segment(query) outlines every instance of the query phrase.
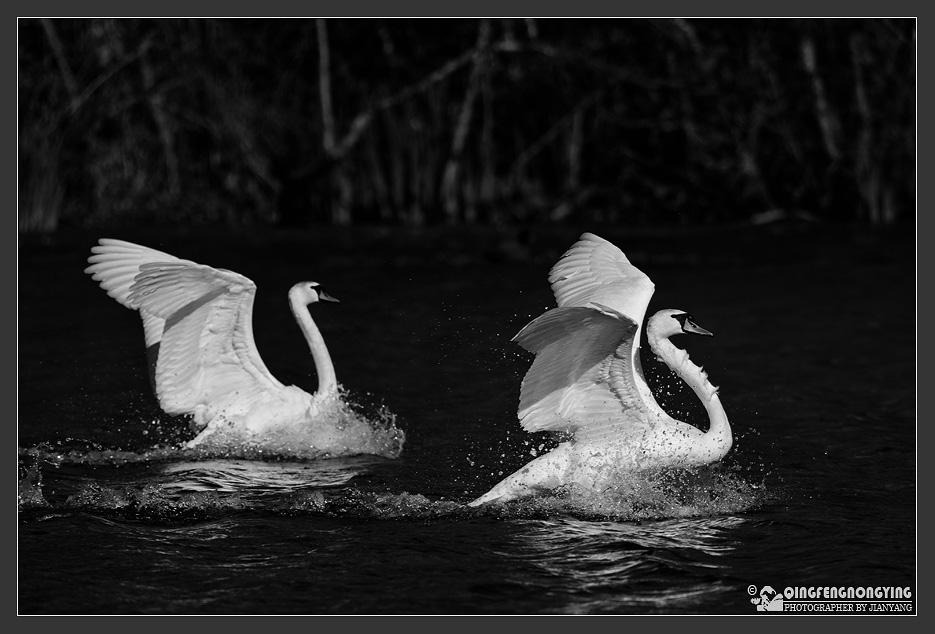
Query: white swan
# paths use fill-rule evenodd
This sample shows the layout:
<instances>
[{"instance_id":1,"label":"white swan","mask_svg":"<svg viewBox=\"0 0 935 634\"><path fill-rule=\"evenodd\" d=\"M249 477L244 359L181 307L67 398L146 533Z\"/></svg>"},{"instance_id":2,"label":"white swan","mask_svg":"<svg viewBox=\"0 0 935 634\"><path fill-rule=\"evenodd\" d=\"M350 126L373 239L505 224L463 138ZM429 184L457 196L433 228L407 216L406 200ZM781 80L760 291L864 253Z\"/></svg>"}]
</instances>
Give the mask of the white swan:
<instances>
[{"instance_id":1,"label":"white swan","mask_svg":"<svg viewBox=\"0 0 935 634\"><path fill-rule=\"evenodd\" d=\"M199 434L185 446L193 449L220 429L231 428L248 437L260 437L272 430L304 423L313 424L322 407L339 396L334 367L322 336L306 306L322 300L336 302L317 282L301 282L289 289L289 304L310 349L318 375L318 388L314 396L295 386L285 386L269 372L255 346L251 319L257 285L245 276L225 269L217 269L132 243L111 239L101 239L88 259L90 266L85 269L119 304L140 311L155 391L162 410L174 415L189 414Z\"/></svg>"},{"instance_id":2,"label":"white swan","mask_svg":"<svg viewBox=\"0 0 935 634\"><path fill-rule=\"evenodd\" d=\"M512 340L537 356L522 382L518 418L527 432L543 431L566 432L574 436L506 478L468 505L502 502L562 487L576 487L596 494L612 485L615 473L673 466L692 467L722 460L732 446L731 428L717 392L703 371L689 360L687 353L671 344L668 337L684 333L712 336L710 332L696 325L688 312L668 309L657 312L648 320L647 339L654 353L688 384L705 406L710 421L707 433L668 415L657 403L642 373L639 356L640 327L655 286L650 279L633 265L617 247L594 234L586 233L554 265L548 277L558 305L525 326Z\"/></svg>"}]
</instances>

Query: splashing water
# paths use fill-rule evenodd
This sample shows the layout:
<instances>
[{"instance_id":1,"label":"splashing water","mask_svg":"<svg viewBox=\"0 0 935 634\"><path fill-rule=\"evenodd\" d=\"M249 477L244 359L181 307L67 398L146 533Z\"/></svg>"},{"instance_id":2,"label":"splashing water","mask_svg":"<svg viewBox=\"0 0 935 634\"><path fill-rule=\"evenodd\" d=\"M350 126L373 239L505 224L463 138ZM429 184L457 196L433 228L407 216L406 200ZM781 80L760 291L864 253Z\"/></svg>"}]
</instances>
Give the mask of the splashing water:
<instances>
[{"instance_id":1,"label":"splashing water","mask_svg":"<svg viewBox=\"0 0 935 634\"><path fill-rule=\"evenodd\" d=\"M356 497L356 489L347 486L350 480L387 459L368 455L320 460L255 459L190 457L189 452L157 450L136 454L122 451L98 451L81 454L74 450L59 453L45 446L20 451L19 511L80 511L118 515L125 518L163 520L198 520L246 510L291 514L307 512L330 512L325 503L342 510L348 505L342 499ZM46 499L42 489L51 486L52 495ZM50 484L44 483L43 474L48 475Z\"/></svg>"},{"instance_id":2,"label":"splashing water","mask_svg":"<svg viewBox=\"0 0 935 634\"><path fill-rule=\"evenodd\" d=\"M84 472L78 476L78 490L69 494L64 506L104 509L156 509L162 514L198 509L202 511L245 508L240 493L259 495L342 485L377 460L398 458L405 444L405 432L397 426L397 416L382 405L366 407L353 401L343 389L340 395L321 412L323 425L296 426L268 433L261 437L240 435L235 430L220 430L195 449L186 449L176 444L158 444L136 451L105 447L90 441L70 438L56 443L43 442L33 448L19 448L18 506L20 510L49 508L50 504L44 493L43 468L57 474L64 464L93 468L94 481L82 483ZM118 484L101 481L99 470L120 466L119 481L127 478L126 467L143 470L141 483ZM310 508L306 499L299 507Z\"/></svg>"},{"instance_id":3,"label":"splashing water","mask_svg":"<svg viewBox=\"0 0 935 634\"><path fill-rule=\"evenodd\" d=\"M517 517L547 517L557 515L567 515L584 519L605 519L621 521L644 521L729 515L746 511L765 502L769 496L764 486L750 483L738 474L716 465L691 469L667 469L637 472L622 470L603 478L601 490L570 485L553 491L549 494L502 503L494 503L480 509L486 508L500 516Z\"/></svg>"},{"instance_id":4,"label":"splashing water","mask_svg":"<svg viewBox=\"0 0 935 634\"><path fill-rule=\"evenodd\" d=\"M384 405L361 405L342 388L338 398L325 404L316 425L299 424L267 432L261 436L245 433L235 429L220 428L194 449L184 449L184 439L175 431L163 429L160 421L127 421L127 424L142 426L142 435L147 436L157 429L156 436L171 436L173 440L158 442L148 447L130 451L118 448L108 448L93 441L70 438L56 443L57 449L46 441L30 449L20 449L21 456L25 453L42 456L44 460L59 463L110 464L169 461L182 459L239 458L249 460L267 460L288 459L309 460L366 455L395 459L401 454L405 443L405 432L397 426L397 416Z\"/></svg>"},{"instance_id":5,"label":"splashing water","mask_svg":"<svg viewBox=\"0 0 935 634\"><path fill-rule=\"evenodd\" d=\"M373 417L368 417L349 397L348 393L341 387L339 398L325 403L318 414L319 418L314 425L298 424L270 431L259 437L245 434L240 430L232 428L220 428L200 445L190 451L202 457L222 456L253 459L271 457L309 459L328 458L366 454L390 458L397 458L402 451L405 440L405 432L396 426L396 415L381 405Z\"/></svg>"},{"instance_id":6,"label":"splashing water","mask_svg":"<svg viewBox=\"0 0 935 634\"><path fill-rule=\"evenodd\" d=\"M301 460L279 457L232 457L246 453L239 448L222 457L209 457L207 452L160 448L140 453L115 450L57 451L47 445L20 451L19 510L86 510L161 521L200 519L248 510L290 515L311 513L326 516L371 519L437 519L445 517L493 517L509 519L540 519L561 516L581 519L633 522L725 516L740 513L764 503L773 495L763 485L751 484L749 477L723 463L694 469L670 469L640 472L607 470L598 490L568 486L540 496L474 508L465 506L472 494L436 499L417 493L362 490L350 482L387 458L368 455L317 460ZM67 487L52 497L43 496L42 463ZM71 470L59 475L60 469L74 464ZM481 488L485 485L476 482L471 488Z\"/></svg>"},{"instance_id":7,"label":"splashing water","mask_svg":"<svg viewBox=\"0 0 935 634\"><path fill-rule=\"evenodd\" d=\"M49 505L42 493L42 485L41 462L37 459L33 459L32 464L28 464L28 462L21 459L18 468L19 473L18 482L18 506L20 509L27 508L38 508L50 506Z\"/></svg>"},{"instance_id":8,"label":"splashing water","mask_svg":"<svg viewBox=\"0 0 935 634\"><path fill-rule=\"evenodd\" d=\"M367 471L373 462L400 456L406 434L396 426L396 416L382 406L365 408L342 395L324 414L332 431L294 427L270 433L257 440L222 431L194 450L158 445L139 453L96 446L54 448L47 443L20 452L19 506L21 510L52 507L85 508L162 518L196 517L249 509L291 514L311 512L327 515L378 518L434 518L451 515L535 518L559 516L632 522L728 515L745 511L763 503L770 496L763 485L752 484L737 470L722 464L698 468L635 472L607 467L596 488L564 487L541 496L473 509L464 504L474 496L465 491L464 500L432 499L420 494L361 491L348 484L353 477ZM82 482L59 501L43 496L41 463L56 468L65 463L95 468L92 480ZM102 480L98 467L118 467L122 465L141 467L139 478L121 468L114 481ZM549 450L556 439L537 439L526 442L532 457ZM479 470L471 463L469 480L476 480ZM484 484L473 483L468 488L483 488Z\"/></svg>"},{"instance_id":9,"label":"splashing water","mask_svg":"<svg viewBox=\"0 0 935 634\"><path fill-rule=\"evenodd\" d=\"M568 489L556 491L552 494L472 508L460 501L442 498L434 499L419 493L393 493L361 490L348 484L355 471L349 469L342 484L312 472L304 483L283 483L281 478L251 481L242 477L235 483L230 478L231 469L214 465L184 473L178 468L138 483L120 483L97 479L83 482L63 501L50 504L44 500L37 484L30 489L33 494L29 499L20 495L20 510L49 508L110 513L137 519L170 520L202 519L247 510L284 515L311 514L342 518L431 520L449 517L493 517L501 519L543 519L567 517L588 521L638 522L737 515L766 502L770 495L763 487L751 485L731 474L717 473L666 473L634 475L613 490L598 494ZM284 469L296 474L294 465L273 463L267 470Z\"/></svg>"}]
</instances>

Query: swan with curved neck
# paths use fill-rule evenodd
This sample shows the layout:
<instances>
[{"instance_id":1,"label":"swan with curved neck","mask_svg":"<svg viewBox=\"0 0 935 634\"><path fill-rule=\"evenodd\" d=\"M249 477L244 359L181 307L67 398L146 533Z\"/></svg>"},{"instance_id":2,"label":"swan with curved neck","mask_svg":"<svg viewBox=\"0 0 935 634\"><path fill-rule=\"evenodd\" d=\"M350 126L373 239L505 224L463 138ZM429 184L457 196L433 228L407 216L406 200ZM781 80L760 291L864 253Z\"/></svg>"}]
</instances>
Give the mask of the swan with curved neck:
<instances>
[{"instance_id":1,"label":"swan with curved neck","mask_svg":"<svg viewBox=\"0 0 935 634\"><path fill-rule=\"evenodd\" d=\"M224 269L216 269L132 243L111 239L100 239L88 260L90 264L85 270L121 305L139 311L142 320L153 386L161 408L170 414L191 416L194 429L201 432L184 446L193 449L221 430L245 439L258 439L272 431L298 425L316 424L322 405L338 397L338 384L327 346L307 307L319 301L337 302L317 282L302 282L289 289L289 306L310 348L318 378L318 389L313 395L295 386L285 386L270 373L255 347L251 318L257 285L243 275Z\"/></svg>"},{"instance_id":2,"label":"swan with curved neck","mask_svg":"<svg viewBox=\"0 0 935 634\"><path fill-rule=\"evenodd\" d=\"M314 282L301 282L293 286L288 293L290 308L308 344L315 366L318 379L318 388L316 394L325 395L333 395L337 393L337 382L334 367L326 345L320 331L311 316L307 308L311 304L322 300L333 302L339 301L324 292L320 285Z\"/></svg>"},{"instance_id":3,"label":"swan with curved neck","mask_svg":"<svg viewBox=\"0 0 935 634\"><path fill-rule=\"evenodd\" d=\"M641 324L654 289L653 283L613 244L586 232L551 269L549 279L558 305L525 326L512 340L537 356L522 382L518 418L527 432L543 431L562 432L572 437L510 475L468 505L473 506L506 501L568 487L597 494L613 485L614 478L622 472L671 467L693 467L720 461L732 447L731 427L716 390L703 371L669 340L677 334L713 335L696 324L690 314L670 308L656 312L647 322L647 339L651 350L691 388L707 410L709 426L706 432L668 415L656 401L642 371L639 354Z\"/></svg>"}]
</instances>

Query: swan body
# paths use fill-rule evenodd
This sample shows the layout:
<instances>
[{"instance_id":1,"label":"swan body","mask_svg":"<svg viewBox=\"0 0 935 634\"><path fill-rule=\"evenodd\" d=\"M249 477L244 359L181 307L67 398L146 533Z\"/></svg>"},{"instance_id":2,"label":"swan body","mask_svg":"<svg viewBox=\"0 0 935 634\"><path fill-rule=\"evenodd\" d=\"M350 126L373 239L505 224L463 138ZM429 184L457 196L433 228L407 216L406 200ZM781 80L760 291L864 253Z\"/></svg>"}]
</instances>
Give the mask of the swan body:
<instances>
[{"instance_id":1,"label":"swan body","mask_svg":"<svg viewBox=\"0 0 935 634\"><path fill-rule=\"evenodd\" d=\"M191 415L193 427L201 432L185 446L193 449L221 429L235 429L241 437L260 437L274 430L296 425L313 424L321 409L338 398L338 386L334 368L322 335L309 314L307 306L322 300L336 302L317 282L302 282L289 289L289 305L310 348L318 376L318 389L313 395L295 386L285 386L270 373L257 351L252 330L252 315L256 286L249 278L231 271L213 268L132 243L111 239L101 239L89 258L86 270L114 300L141 313L155 394L163 410L170 414Z\"/></svg>"},{"instance_id":2,"label":"swan body","mask_svg":"<svg viewBox=\"0 0 935 634\"><path fill-rule=\"evenodd\" d=\"M616 473L671 467L692 467L720 461L733 446L730 425L716 390L703 371L690 360L687 353L671 343L668 338L678 334L711 335L682 310L662 309L647 321L647 340L653 352L690 386L707 411L709 422L708 432L669 416L657 403L642 372L639 356L640 328L655 286L648 277L633 265L617 247L592 233L584 233L550 270L549 281L558 305L526 325L512 340L536 356L522 383L518 415L521 425L528 432L547 431L568 433L572 437L507 477L468 505L473 506L506 501L566 487L597 494L612 486Z\"/></svg>"}]
</instances>

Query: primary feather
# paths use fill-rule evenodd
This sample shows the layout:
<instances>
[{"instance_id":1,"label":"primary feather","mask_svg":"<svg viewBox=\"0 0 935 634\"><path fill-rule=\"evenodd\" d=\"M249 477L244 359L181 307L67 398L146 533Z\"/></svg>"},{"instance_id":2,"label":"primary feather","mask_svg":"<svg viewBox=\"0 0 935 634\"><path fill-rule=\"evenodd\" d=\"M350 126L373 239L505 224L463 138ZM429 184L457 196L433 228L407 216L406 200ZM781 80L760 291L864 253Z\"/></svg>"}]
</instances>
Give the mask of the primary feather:
<instances>
[{"instance_id":1,"label":"primary feather","mask_svg":"<svg viewBox=\"0 0 935 634\"><path fill-rule=\"evenodd\" d=\"M104 239L92 249L91 266L87 270L113 298L125 306L139 311L143 320L147 348L159 345L154 373L155 392L162 408L170 414L193 413L197 407L223 400L228 394L237 393L247 400L265 389L285 387L269 371L258 354L253 338L252 315L256 286L249 278L227 270L214 268L178 258L153 249L118 240Z\"/></svg>"}]
</instances>

